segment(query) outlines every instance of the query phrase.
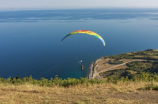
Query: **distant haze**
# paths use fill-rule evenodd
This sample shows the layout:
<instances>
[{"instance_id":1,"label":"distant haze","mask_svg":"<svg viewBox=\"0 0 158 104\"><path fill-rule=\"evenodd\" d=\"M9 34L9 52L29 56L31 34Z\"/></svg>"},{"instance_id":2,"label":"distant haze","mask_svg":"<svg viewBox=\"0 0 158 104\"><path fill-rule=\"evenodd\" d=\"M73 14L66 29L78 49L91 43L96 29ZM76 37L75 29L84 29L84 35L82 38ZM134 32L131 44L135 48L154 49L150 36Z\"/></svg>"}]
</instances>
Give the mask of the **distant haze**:
<instances>
[{"instance_id":1,"label":"distant haze","mask_svg":"<svg viewBox=\"0 0 158 104\"><path fill-rule=\"evenodd\" d=\"M115 7L116 8L120 7L125 8L158 8L158 0L0 0L0 9L45 9L61 9L78 8L111 8Z\"/></svg>"}]
</instances>

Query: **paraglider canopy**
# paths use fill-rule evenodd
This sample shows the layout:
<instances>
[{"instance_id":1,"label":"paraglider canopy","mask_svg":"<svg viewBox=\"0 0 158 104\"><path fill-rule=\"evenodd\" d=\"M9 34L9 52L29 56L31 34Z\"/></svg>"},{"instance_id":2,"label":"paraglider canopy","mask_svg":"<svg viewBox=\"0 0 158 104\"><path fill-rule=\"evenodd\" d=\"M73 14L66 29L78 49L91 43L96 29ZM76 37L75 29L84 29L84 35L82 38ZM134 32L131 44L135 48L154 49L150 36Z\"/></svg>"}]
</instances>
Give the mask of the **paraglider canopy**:
<instances>
[{"instance_id":1,"label":"paraglider canopy","mask_svg":"<svg viewBox=\"0 0 158 104\"><path fill-rule=\"evenodd\" d=\"M85 34L92 35L96 37L101 40L104 46L105 46L105 42L103 38L98 34L92 31L86 30L78 30L74 31L66 35L61 41L62 44L63 40L70 36L74 34L80 33Z\"/></svg>"}]
</instances>

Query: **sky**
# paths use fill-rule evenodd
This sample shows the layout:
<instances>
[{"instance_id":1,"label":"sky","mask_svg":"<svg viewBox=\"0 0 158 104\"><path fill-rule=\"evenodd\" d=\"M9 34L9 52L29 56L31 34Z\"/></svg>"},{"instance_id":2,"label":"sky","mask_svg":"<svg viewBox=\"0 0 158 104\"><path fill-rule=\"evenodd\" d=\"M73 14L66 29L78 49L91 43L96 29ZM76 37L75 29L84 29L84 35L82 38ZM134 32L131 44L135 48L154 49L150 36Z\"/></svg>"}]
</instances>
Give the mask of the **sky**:
<instances>
[{"instance_id":1,"label":"sky","mask_svg":"<svg viewBox=\"0 0 158 104\"><path fill-rule=\"evenodd\" d=\"M48 8L57 9L81 8L119 8L117 7L125 8L129 7L130 8L158 8L158 0L0 0L0 9L32 9Z\"/></svg>"}]
</instances>

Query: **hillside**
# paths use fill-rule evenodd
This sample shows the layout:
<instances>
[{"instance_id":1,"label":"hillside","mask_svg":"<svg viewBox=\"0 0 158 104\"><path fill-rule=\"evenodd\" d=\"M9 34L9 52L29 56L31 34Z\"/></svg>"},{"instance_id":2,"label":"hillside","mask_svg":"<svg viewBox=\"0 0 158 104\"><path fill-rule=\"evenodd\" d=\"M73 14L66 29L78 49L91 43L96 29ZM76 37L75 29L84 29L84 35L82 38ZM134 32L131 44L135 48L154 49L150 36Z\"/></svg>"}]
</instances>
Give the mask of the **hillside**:
<instances>
[{"instance_id":1,"label":"hillside","mask_svg":"<svg viewBox=\"0 0 158 104\"><path fill-rule=\"evenodd\" d=\"M92 72L90 79L94 79L93 78L100 80L102 78L106 78L109 76L115 77L113 78L119 77L119 78L128 76L129 80L135 77L141 78L140 77L143 73L147 73L149 77L150 76L153 76L151 77L157 76L158 70L158 51L156 50L146 50L144 51L140 51L136 52L126 53L118 55L112 56L106 56L99 59L95 61L91 74Z\"/></svg>"},{"instance_id":2,"label":"hillside","mask_svg":"<svg viewBox=\"0 0 158 104\"><path fill-rule=\"evenodd\" d=\"M158 98L157 100L158 92L158 50L148 50L146 51L132 52L114 56L106 56L101 58L93 63L93 69L91 73L93 75L90 79L86 78L82 78L78 79L72 78L62 79L57 76L53 79L52 77L50 80L43 78L39 80L34 79L30 76L31 77L25 77L23 78L19 76L12 78L10 77L6 79L0 77L0 104L158 104Z\"/></svg>"},{"instance_id":3,"label":"hillside","mask_svg":"<svg viewBox=\"0 0 158 104\"><path fill-rule=\"evenodd\" d=\"M0 104L157 104L158 102L157 95L158 97L158 82L155 82L152 84L157 85L157 90L152 90L151 86L151 82L147 82L141 81L143 82L120 82L116 84L112 83L96 84L88 86L84 85L73 86L69 87L60 87L56 86L52 87L44 87L36 85L29 84L17 85L12 85L8 84L4 85L0 84ZM141 88L145 88L147 90L141 90ZM150 89L149 91L147 87L151 88L151 91Z\"/></svg>"}]
</instances>

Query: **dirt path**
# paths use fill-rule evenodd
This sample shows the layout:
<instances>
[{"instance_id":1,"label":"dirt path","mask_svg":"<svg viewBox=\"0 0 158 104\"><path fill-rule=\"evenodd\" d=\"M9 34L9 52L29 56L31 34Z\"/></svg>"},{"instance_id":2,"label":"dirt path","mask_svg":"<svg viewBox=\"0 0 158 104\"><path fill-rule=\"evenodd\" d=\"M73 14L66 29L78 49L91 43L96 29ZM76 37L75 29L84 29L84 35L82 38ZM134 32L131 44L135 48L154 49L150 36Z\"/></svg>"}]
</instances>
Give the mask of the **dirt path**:
<instances>
[{"instance_id":1,"label":"dirt path","mask_svg":"<svg viewBox=\"0 0 158 104\"><path fill-rule=\"evenodd\" d=\"M97 73L101 73L106 71L109 70L113 69L120 66L125 65L130 62L137 61L148 61L146 60L141 60L137 59L139 60L134 60L123 63L118 65L114 65L106 69L102 69L102 70L97 72Z\"/></svg>"}]
</instances>

